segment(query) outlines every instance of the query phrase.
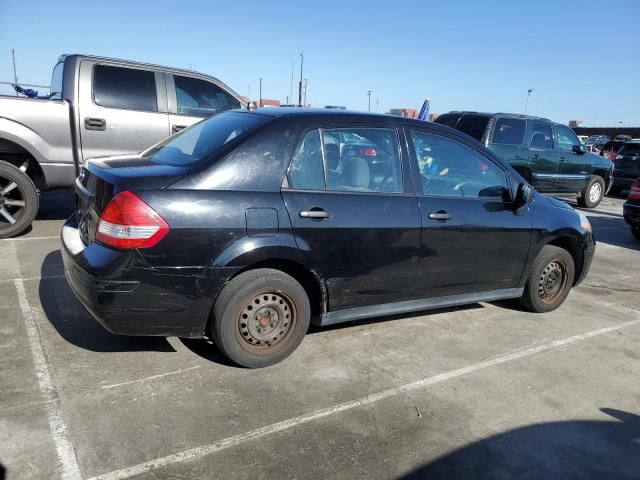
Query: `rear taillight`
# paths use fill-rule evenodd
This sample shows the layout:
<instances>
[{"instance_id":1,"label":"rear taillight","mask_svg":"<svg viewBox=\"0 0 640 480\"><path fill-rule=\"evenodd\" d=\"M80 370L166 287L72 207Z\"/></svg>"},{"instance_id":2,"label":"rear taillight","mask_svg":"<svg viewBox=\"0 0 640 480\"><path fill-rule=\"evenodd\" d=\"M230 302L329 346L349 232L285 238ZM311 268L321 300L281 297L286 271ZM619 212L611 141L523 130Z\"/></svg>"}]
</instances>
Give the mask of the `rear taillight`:
<instances>
[{"instance_id":1,"label":"rear taillight","mask_svg":"<svg viewBox=\"0 0 640 480\"><path fill-rule=\"evenodd\" d=\"M126 249L151 247L155 245L169 232L170 228L163 218L146 203L132 192L125 191L116 195L109 203L101 214L96 233L96 240L113 247Z\"/></svg>"},{"instance_id":2,"label":"rear taillight","mask_svg":"<svg viewBox=\"0 0 640 480\"><path fill-rule=\"evenodd\" d=\"M617 160L623 159L622 158L622 156L616 153L612 153L608 159L614 162Z\"/></svg>"},{"instance_id":3,"label":"rear taillight","mask_svg":"<svg viewBox=\"0 0 640 480\"><path fill-rule=\"evenodd\" d=\"M640 200L640 182L636 179L632 184L629 194L628 199L631 200Z\"/></svg>"},{"instance_id":4,"label":"rear taillight","mask_svg":"<svg viewBox=\"0 0 640 480\"><path fill-rule=\"evenodd\" d=\"M362 147L364 148L360 148L360 153L362 156L373 157L377 156L377 152L375 148L371 147Z\"/></svg>"}]
</instances>

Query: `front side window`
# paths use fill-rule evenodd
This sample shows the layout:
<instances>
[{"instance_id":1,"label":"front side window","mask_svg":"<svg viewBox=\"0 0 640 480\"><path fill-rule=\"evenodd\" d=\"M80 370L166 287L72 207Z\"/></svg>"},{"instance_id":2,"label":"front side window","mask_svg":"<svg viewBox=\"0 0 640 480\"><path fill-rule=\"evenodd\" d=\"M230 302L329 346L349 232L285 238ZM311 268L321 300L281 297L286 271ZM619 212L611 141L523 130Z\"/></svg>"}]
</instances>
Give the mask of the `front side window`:
<instances>
[{"instance_id":1,"label":"front side window","mask_svg":"<svg viewBox=\"0 0 640 480\"><path fill-rule=\"evenodd\" d=\"M556 125L557 139L557 145L559 149L572 151L574 145L579 147L580 142L575 133L570 128L563 125Z\"/></svg>"},{"instance_id":2,"label":"front side window","mask_svg":"<svg viewBox=\"0 0 640 480\"><path fill-rule=\"evenodd\" d=\"M384 128L340 128L338 129L319 129L307 133L293 158L289 171L289 182L291 187L305 189L324 189L332 191L402 193L402 172L396 130Z\"/></svg>"},{"instance_id":3,"label":"front side window","mask_svg":"<svg viewBox=\"0 0 640 480\"><path fill-rule=\"evenodd\" d=\"M218 86L210 82L199 79L174 75L178 114L203 117L210 116L223 111L240 108L240 102L227 92Z\"/></svg>"},{"instance_id":4,"label":"front side window","mask_svg":"<svg viewBox=\"0 0 640 480\"><path fill-rule=\"evenodd\" d=\"M63 73L64 66L64 62L60 62L54 67L51 80L49 98L53 100L60 100L62 97Z\"/></svg>"},{"instance_id":5,"label":"front side window","mask_svg":"<svg viewBox=\"0 0 640 480\"><path fill-rule=\"evenodd\" d=\"M485 156L458 141L433 134L417 131L411 131L411 136L419 167L423 194L431 196L464 197L495 197L503 199L508 198L508 193L506 177L503 171Z\"/></svg>"},{"instance_id":6,"label":"front side window","mask_svg":"<svg viewBox=\"0 0 640 480\"><path fill-rule=\"evenodd\" d=\"M93 97L96 104L104 107L153 112L157 112L155 75L150 71L140 70L102 65L95 65L93 75Z\"/></svg>"},{"instance_id":7,"label":"front side window","mask_svg":"<svg viewBox=\"0 0 640 480\"><path fill-rule=\"evenodd\" d=\"M526 121L522 119L510 118L498 118L495 125L492 141L495 144L501 144L518 145L523 142L526 125Z\"/></svg>"},{"instance_id":8,"label":"front side window","mask_svg":"<svg viewBox=\"0 0 640 480\"><path fill-rule=\"evenodd\" d=\"M552 131L551 125L546 124L542 123L534 123L532 129L533 132L530 143L530 148L537 149L543 149L545 150L554 148L553 136Z\"/></svg>"}]
</instances>

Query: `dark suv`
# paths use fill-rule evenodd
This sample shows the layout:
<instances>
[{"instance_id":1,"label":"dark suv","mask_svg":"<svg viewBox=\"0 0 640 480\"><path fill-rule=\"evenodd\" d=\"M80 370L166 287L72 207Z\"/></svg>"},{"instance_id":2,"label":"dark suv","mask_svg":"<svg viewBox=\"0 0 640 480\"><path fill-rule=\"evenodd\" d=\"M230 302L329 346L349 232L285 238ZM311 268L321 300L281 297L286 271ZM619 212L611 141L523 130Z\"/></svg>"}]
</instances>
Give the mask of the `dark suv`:
<instances>
[{"instance_id":1,"label":"dark suv","mask_svg":"<svg viewBox=\"0 0 640 480\"><path fill-rule=\"evenodd\" d=\"M516 297L531 311L546 312L557 308L588 272L595 245L587 218L566 204L535 192L510 166L469 136L433 123L388 116L324 110L296 109L264 109L223 113L188 128L135 157L100 158L89 162L75 183L79 208L62 229L64 267L69 285L91 314L113 333L197 337L209 335L223 353L242 366L257 367L273 364L289 355L302 341L311 320L320 325L446 306Z\"/></svg>"},{"instance_id":2,"label":"dark suv","mask_svg":"<svg viewBox=\"0 0 640 480\"><path fill-rule=\"evenodd\" d=\"M612 188L612 193L620 193L622 190L631 188L632 183L640 176L640 142L626 142L618 149L616 153L611 154L609 158L613 163L614 167L614 184Z\"/></svg>"},{"instance_id":3,"label":"dark suv","mask_svg":"<svg viewBox=\"0 0 640 480\"><path fill-rule=\"evenodd\" d=\"M456 111L441 115L434 121L461 131L481 142L509 163L539 191L554 193L578 193L578 205L593 208L597 206L612 184L612 164L605 159L589 152L569 127L551 121L547 119L522 115L499 113L495 114L461 111Z\"/></svg>"}]
</instances>

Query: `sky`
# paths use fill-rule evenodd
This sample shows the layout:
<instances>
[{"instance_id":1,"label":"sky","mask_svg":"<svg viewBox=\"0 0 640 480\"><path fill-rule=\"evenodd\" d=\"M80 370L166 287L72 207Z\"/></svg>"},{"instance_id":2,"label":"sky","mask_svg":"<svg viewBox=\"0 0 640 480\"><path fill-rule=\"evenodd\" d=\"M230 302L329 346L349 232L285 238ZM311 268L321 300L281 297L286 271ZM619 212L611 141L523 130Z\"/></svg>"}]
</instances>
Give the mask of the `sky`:
<instances>
[{"instance_id":1,"label":"sky","mask_svg":"<svg viewBox=\"0 0 640 480\"><path fill-rule=\"evenodd\" d=\"M526 112L564 123L573 119L583 120L585 126L640 126L640 63L638 59L640 8L639 0L577 1L562 0L510 1L379 1L268 1L142 0L78 1L0 0L0 81L13 81L11 49L15 49L19 82L48 85L52 68L61 53L85 53L193 69L217 77L242 95L257 99L259 79L263 78L263 97L285 101L290 92L292 64L294 68L294 96L297 101L297 84L300 74L300 51L304 51L304 78L308 79L307 100L312 106L343 105L355 110L368 110L367 90L371 90L371 110L384 112L391 108L419 108L426 97L431 98L431 111L438 113L454 110L524 113L528 89L533 88Z\"/></svg>"}]
</instances>

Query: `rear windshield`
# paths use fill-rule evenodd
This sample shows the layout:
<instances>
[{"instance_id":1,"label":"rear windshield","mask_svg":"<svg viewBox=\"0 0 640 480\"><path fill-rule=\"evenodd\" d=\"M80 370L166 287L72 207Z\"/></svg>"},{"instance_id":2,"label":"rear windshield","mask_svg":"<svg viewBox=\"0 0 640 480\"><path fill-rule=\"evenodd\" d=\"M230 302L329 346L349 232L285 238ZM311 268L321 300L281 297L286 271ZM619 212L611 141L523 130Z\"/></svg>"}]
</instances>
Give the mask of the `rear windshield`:
<instances>
[{"instance_id":1,"label":"rear windshield","mask_svg":"<svg viewBox=\"0 0 640 480\"><path fill-rule=\"evenodd\" d=\"M143 158L148 158L157 163L175 166L181 166L193 164L214 153L221 147L231 141L242 137L252 130L268 121L271 117L252 113L235 111L233 112L225 112L197 123L166 139L142 153Z\"/></svg>"},{"instance_id":2,"label":"rear windshield","mask_svg":"<svg viewBox=\"0 0 640 480\"><path fill-rule=\"evenodd\" d=\"M489 118L489 117L472 114L465 114L460 120L456 126L456 129L463 132L477 140L481 141L485 131Z\"/></svg>"},{"instance_id":3,"label":"rear windshield","mask_svg":"<svg viewBox=\"0 0 640 480\"><path fill-rule=\"evenodd\" d=\"M458 119L460 118L461 114L459 113L449 113L438 116L434 122L437 123L450 127L454 127Z\"/></svg>"},{"instance_id":4,"label":"rear windshield","mask_svg":"<svg viewBox=\"0 0 640 480\"><path fill-rule=\"evenodd\" d=\"M618 154L625 155L640 155L640 143L627 143L622 146L618 152Z\"/></svg>"}]
</instances>

